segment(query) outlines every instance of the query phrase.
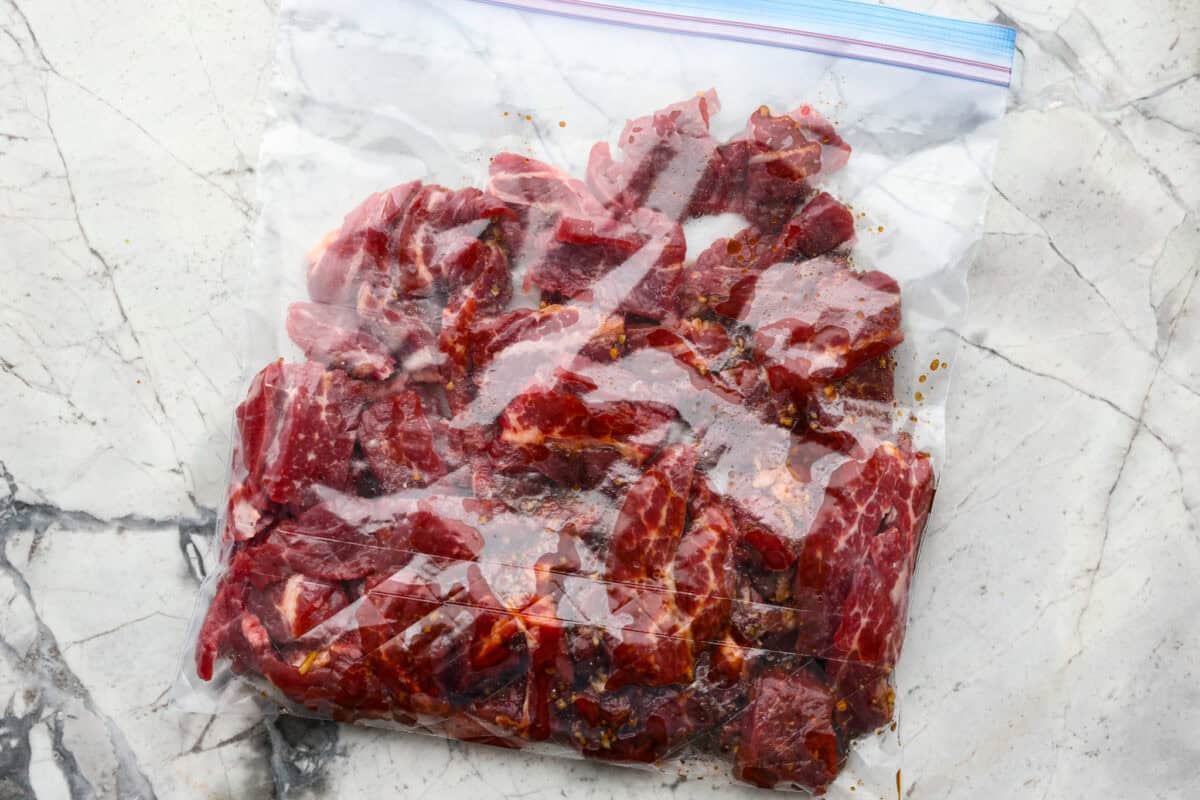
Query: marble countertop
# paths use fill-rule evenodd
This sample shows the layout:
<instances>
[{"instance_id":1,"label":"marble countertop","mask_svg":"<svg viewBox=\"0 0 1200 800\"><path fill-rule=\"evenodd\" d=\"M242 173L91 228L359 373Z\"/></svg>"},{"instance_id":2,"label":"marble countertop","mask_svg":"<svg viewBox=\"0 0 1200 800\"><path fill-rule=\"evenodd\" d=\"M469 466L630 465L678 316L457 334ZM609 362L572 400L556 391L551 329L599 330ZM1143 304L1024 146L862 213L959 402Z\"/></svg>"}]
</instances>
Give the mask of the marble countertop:
<instances>
[{"instance_id":1,"label":"marble countertop","mask_svg":"<svg viewBox=\"0 0 1200 800\"><path fill-rule=\"evenodd\" d=\"M3 0L0 4L0 563L0 797L83 798L452 797L708 797L714 789L704 783L301 719L254 720L181 714L167 704L224 480L231 400L245 371L234 344L242 313L232 287L249 260L257 151L270 63L274 2L81 3ZM987 226L971 278L972 306L956 362L949 417L949 461L926 538L901 674L905 798L1200 797L1200 591L1200 57L1200 6L1193 0L1010 2L914 0L907 7L1018 27L1018 72L998 158Z\"/></svg>"}]
</instances>

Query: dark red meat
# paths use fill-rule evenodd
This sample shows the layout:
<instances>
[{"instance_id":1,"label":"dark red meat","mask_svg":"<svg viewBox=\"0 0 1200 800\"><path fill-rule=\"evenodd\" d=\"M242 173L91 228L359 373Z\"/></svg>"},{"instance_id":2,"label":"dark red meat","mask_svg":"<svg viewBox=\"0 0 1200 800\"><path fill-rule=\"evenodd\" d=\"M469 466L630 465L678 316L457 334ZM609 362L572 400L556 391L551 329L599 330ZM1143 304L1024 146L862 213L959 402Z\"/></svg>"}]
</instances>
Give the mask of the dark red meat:
<instances>
[{"instance_id":1,"label":"dark red meat","mask_svg":"<svg viewBox=\"0 0 1200 800\"><path fill-rule=\"evenodd\" d=\"M734 568L732 557L737 535L733 519L718 495L702 479L697 482L690 507L691 526L679 543L672 568L676 605L687 621L687 635L697 643L717 642L724 633L728 622L734 590Z\"/></svg>"},{"instance_id":2,"label":"dark red meat","mask_svg":"<svg viewBox=\"0 0 1200 800\"><path fill-rule=\"evenodd\" d=\"M357 301L357 315L363 331L373 337L392 353L403 358L437 343L435 332L440 327L441 307L426 299L398 300L391 290L365 284L360 289Z\"/></svg>"},{"instance_id":3,"label":"dark red meat","mask_svg":"<svg viewBox=\"0 0 1200 800\"><path fill-rule=\"evenodd\" d=\"M799 264L781 263L765 271L758 280L754 298L743 319L756 330L754 344L757 360L765 366L771 390L790 392L799 402L807 394L843 377L869 359L880 357L901 343L899 287L894 280L880 272L858 273L829 260L819 259Z\"/></svg>"},{"instance_id":4,"label":"dark red meat","mask_svg":"<svg viewBox=\"0 0 1200 800\"><path fill-rule=\"evenodd\" d=\"M261 488L272 501L285 504L302 501L311 487L322 486L337 489L347 489L350 476L350 463L358 420L362 407L361 394L344 373L338 370L327 370L316 364L293 365L280 362L268 366L256 376L246 399L236 410L243 462L250 484Z\"/></svg>"},{"instance_id":5,"label":"dark red meat","mask_svg":"<svg viewBox=\"0 0 1200 800\"><path fill-rule=\"evenodd\" d=\"M322 303L346 305L352 303L362 282L384 283L389 275L394 258L393 234L399 220L407 214L414 199L421 191L421 182L411 182L370 196L346 216L340 228L330 233L309 255L308 290L313 300Z\"/></svg>"},{"instance_id":6,"label":"dark red meat","mask_svg":"<svg viewBox=\"0 0 1200 800\"><path fill-rule=\"evenodd\" d=\"M668 406L645 403L618 402L589 405L574 395L556 390L532 390L521 395L505 410L500 419L501 440L532 454L542 448L578 453L598 448L608 449L636 464L641 464L654 452L666 431L666 426L674 417L674 410Z\"/></svg>"},{"instance_id":7,"label":"dark red meat","mask_svg":"<svg viewBox=\"0 0 1200 800\"><path fill-rule=\"evenodd\" d=\"M373 474L385 491L394 492L413 487L426 486L456 468L462 461L461 453L454 452L449 423L443 419L429 417L424 411L420 397L413 391L406 391L375 401L364 412L359 423L358 440Z\"/></svg>"},{"instance_id":8,"label":"dark red meat","mask_svg":"<svg viewBox=\"0 0 1200 800\"><path fill-rule=\"evenodd\" d=\"M359 330L359 317L352 309L315 303L293 303L288 309L287 326L289 336L304 352L309 359L343 369L354 377L386 380L394 372L395 362L383 344L372 336Z\"/></svg>"},{"instance_id":9,"label":"dark red meat","mask_svg":"<svg viewBox=\"0 0 1200 800\"><path fill-rule=\"evenodd\" d=\"M340 227L310 254L308 289L314 301L332 304L352 305L363 283L393 291L397 297L421 296L432 292L449 266L464 260L463 250L473 248L490 221L511 213L499 199L472 188L455 191L414 181L371 196L347 216Z\"/></svg>"},{"instance_id":10,"label":"dark red meat","mask_svg":"<svg viewBox=\"0 0 1200 800\"><path fill-rule=\"evenodd\" d=\"M544 163L505 152L492 159L489 189L519 213L520 224L506 226L511 248L525 274L525 290L535 287L551 295L572 298L597 292L593 301L600 309L622 310L657 319L671 310L686 246L679 225L648 208L639 208L627 214L606 209L584 184Z\"/></svg>"},{"instance_id":11,"label":"dark red meat","mask_svg":"<svg viewBox=\"0 0 1200 800\"><path fill-rule=\"evenodd\" d=\"M623 215L640 207L651 208L675 219L684 219L692 202L699 204L711 192L704 178L719 146L709 133L709 118L721 108L715 92L710 90L689 100L673 104L648 116L628 121L617 142L623 157L620 162L614 162L609 145L604 142L596 143L591 153L587 170L589 185L608 207Z\"/></svg>"},{"instance_id":12,"label":"dark red meat","mask_svg":"<svg viewBox=\"0 0 1200 800\"><path fill-rule=\"evenodd\" d=\"M738 148L739 142L731 144L732 158L737 165L745 158L745 190L738 210L751 222L763 229L776 230L791 217L797 205L811 194L811 180L821 174L834 171L844 165L851 150L834 131L831 125L808 105L789 113L775 116L764 106L750 116L746 130L743 148Z\"/></svg>"},{"instance_id":13,"label":"dark red meat","mask_svg":"<svg viewBox=\"0 0 1200 800\"><path fill-rule=\"evenodd\" d=\"M840 759L838 742L833 723L834 700L829 688L814 674L804 669L768 670L756 679L748 708L742 717L734 774L744 781L766 788L772 788L780 784L793 785L812 790L822 790L837 776Z\"/></svg>"},{"instance_id":14,"label":"dark red meat","mask_svg":"<svg viewBox=\"0 0 1200 800\"><path fill-rule=\"evenodd\" d=\"M911 565L906 559L915 559L918 532L923 526L932 495L932 475L927 458L913 454L904 438L897 444L883 442L865 459L849 459L830 474L821 507L800 548L793 602L803 613L797 645L801 654L826 655L848 650L855 632L847 630L840 650L835 644L835 635L846 624L847 600L861 570L867 569L874 559L891 560L891 579L886 588L890 591L898 583L907 586ZM855 605L857 625L882 625L881 631L900 627L894 643L898 647L903 629L903 613L897 620L895 609L885 616L876 608L874 618ZM878 581L885 579L880 563L862 577L878 590ZM866 584L855 595L855 603L868 602ZM881 654L875 661L881 663L888 661ZM869 636L880 648L886 645Z\"/></svg>"},{"instance_id":15,"label":"dark red meat","mask_svg":"<svg viewBox=\"0 0 1200 800\"><path fill-rule=\"evenodd\" d=\"M591 758L648 763L698 754L726 760L739 780L765 787L801 787L820 793L834 780L853 740L890 721L911 576L934 488L930 460L895 430L895 347L902 342L899 285L884 273L853 269L854 214L819 185L851 152L830 123L807 105L783 115L759 108L735 139L718 142L709 125L720 106L712 90L629 121L615 144L593 147L584 182L551 165L509 152L492 158L487 192L410 182L367 198L309 254L309 301L291 305L286 327L308 361L270 364L257 375L240 407L222 542L225 561L196 643L197 673L208 681L223 667L299 709L340 720L379 720L505 747L571 748ZM695 216L741 214L746 227L689 258L682 223Z\"/></svg>"}]
</instances>

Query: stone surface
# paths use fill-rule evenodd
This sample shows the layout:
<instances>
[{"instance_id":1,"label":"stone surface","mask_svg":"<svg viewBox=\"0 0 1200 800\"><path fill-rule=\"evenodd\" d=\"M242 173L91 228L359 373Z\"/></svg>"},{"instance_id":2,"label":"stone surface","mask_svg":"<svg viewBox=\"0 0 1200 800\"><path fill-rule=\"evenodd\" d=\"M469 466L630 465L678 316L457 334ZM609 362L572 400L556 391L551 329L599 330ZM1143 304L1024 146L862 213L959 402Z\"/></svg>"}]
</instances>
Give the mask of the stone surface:
<instances>
[{"instance_id":1,"label":"stone surface","mask_svg":"<svg viewBox=\"0 0 1200 800\"><path fill-rule=\"evenodd\" d=\"M240 362L241 286L250 259L258 145L269 78L274 3L188 0L167 4L0 0L0 417L0 627L0 796L43 798L500 797L711 797L711 781L689 780L307 720L185 715L167 704L225 476L231 404L248 365ZM1195 708L1200 707L1200 592L1200 248L1200 6L1193 0L1049 2L910 1L906 8L1011 24L1019 29L1017 74L996 164L986 229L971 275L972 307L958 347L947 414L948 457L914 588L912 620L899 677L904 798L1119 797L1191 798L1200 794Z\"/></svg>"}]
</instances>

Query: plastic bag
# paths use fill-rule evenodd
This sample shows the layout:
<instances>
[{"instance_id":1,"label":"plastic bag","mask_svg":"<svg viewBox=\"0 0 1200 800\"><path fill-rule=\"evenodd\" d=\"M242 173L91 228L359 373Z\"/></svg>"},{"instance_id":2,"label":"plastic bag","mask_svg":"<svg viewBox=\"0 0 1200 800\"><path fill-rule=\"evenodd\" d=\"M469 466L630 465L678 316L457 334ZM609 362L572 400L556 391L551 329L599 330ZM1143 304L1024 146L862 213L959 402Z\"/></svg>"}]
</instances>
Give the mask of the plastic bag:
<instances>
[{"instance_id":1,"label":"plastic bag","mask_svg":"<svg viewBox=\"0 0 1200 800\"><path fill-rule=\"evenodd\" d=\"M228 507L219 527L219 566L204 585L175 697L185 708L214 712L267 706L519 748L675 769L769 787L891 795L898 772L891 676L903 637L909 584L942 457L947 369L965 309L965 272L979 234L1013 46L1012 30L841 2L767 3L636 2L613 6L566 0L432 3L292 0L281 11L271 125L260 152L260 216L247 360L261 366L238 409Z\"/></svg>"}]
</instances>

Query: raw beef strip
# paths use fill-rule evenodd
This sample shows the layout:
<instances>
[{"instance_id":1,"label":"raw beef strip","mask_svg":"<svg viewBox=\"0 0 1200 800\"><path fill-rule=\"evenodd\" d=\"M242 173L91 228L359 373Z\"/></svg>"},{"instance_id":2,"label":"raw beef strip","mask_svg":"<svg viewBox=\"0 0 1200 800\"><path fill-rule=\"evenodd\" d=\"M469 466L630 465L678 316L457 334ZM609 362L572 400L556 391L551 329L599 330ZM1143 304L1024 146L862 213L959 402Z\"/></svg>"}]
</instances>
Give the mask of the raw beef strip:
<instances>
[{"instance_id":1,"label":"raw beef strip","mask_svg":"<svg viewBox=\"0 0 1200 800\"><path fill-rule=\"evenodd\" d=\"M318 364L285 364L281 361L268 366L256 376L246 399L236 410L243 460L251 485L260 486L272 501L282 503L300 502L310 487L321 485L336 489L347 489L350 476L350 463L362 401L361 392L342 371L325 369Z\"/></svg>"},{"instance_id":2,"label":"raw beef strip","mask_svg":"<svg viewBox=\"0 0 1200 800\"><path fill-rule=\"evenodd\" d=\"M463 251L472 248L491 220L510 214L503 202L474 188L455 190L413 182L371 196L346 217L341 227L310 255L308 286L311 297L318 302L345 305L353 304L363 283L391 290L401 297L429 294L436 280L440 280L446 265L464 259Z\"/></svg>"},{"instance_id":3,"label":"raw beef strip","mask_svg":"<svg viewBox=\"0 0 1200 800\"><path fill-rule=\"evenodd\" d=\"M627 494L613 532L606 575L611 612L617 620L627 620L620 631L620 641L612 649L613 671L605 685L612 690L628 684L656 686L689 681L693 676L693 658L691 642L681 627L682 620L674 601L672 566L683 530L696 459L695 450L678 444L667 449Z\"/></svg>"},{"instance_id":4,"label":"raw beef strip","mask_svg":"<svg viewBox=\"0 0 1200 800\"><path fill-rule=\"evenodd\" d=\"M751 222L766 230L776 230L790 217L797 205L811 193L811 179L841 168L849 157L850 149L821 115L806 104L791 113L775 116L764 106L750 116L744 136L744 152L736 141L726 148L726 156L739 164L744 157L746 186L739 210Z\"/></svg>"},{"instance_id":5,"label":"raw beef strip","mask_svg":"<svg viewBox=\"0 0 1200 800\"><path fill-rule=\"evenodd\" d=\"M434 347L437 341L436 332L440 327L442 307L429 299L417 299L399 300L391 290L365 284L360 287L356 305L358 318L363 330L386 347L388 351L402 359L424 349Z\"/></svg>"},{"instance_id":6,"label":"raw beef strip","mask_svg":"<svg viewBox=\"0 0 1200 800\"><path fill-rule=\"evenodd\" d=\"M765 788L772 788L780 784L793 784L819 793L837 776L840 758L838 742L833 723L834 701L829 688L814 674L802 668L769 670L758 676L751 694L750 705L742 717L734 773L740 779Z\"/></svg>"},{"instance_id":7,"label":"raw beef strip","mask_svg":"<svg viewBox=\"0 0 1200 800\"><path fill-rule=\"evenodd\" d=\"M359 317L352 309L317 303L294 303L289 306L287 318L288 334L309 359L343 369L354 377L385 380L394 372L395 362L383 344L373 337L359 330Z\"/></svg>"},{"instance_id":8,"label":"raw beef strip","mask_svg":"<svg viewBox=\"0 0 1200 800\"><path fill-rule=\"evenodd\" d=\"M745 689L735 682L725 679L719 671L702 663L694 680L686 686L648 687L631 686L616 690L599 690L587 684L569 694L570 700L556 715L559 728L587 756L597 759L651 763L670 757L692 743L705 732L735 715L745 702Z\"/></svg>"},{"instance_id":9,"label":"raw beef strip","mask_svg":"<svg viewBox=\"0 0 1200 800\"><path fill-rule=\"evenodd\" d=\"M827 655L839 652L835 634L846 624L846 603L860 570L871 564L870 553L885 546L876 556L896 558L896 547L908 547L907 557L915 557L916 542L932 495L931 473L927 458L913 454L906 439L901 438L898 444L882 441L866 459L848 459L829 476L822 505L811 528L801 541L794 596L795 605L803 611L797 647L801 654ZM901 564L892 564L887 590L897 589L901 602L906 602L908 574ZM902 634L903 622L877 616L874 622L888 629L898 625ZM869 635L865 641L873 641L881 648L880 635L873 639ZM854 617L859 625L871 624L859 616ZM884 579L876 566L875 581ZM842 647L847 649L850 638L844 638ZM882 536L888 547L876 541Z\"/></svg>"},{"instance_id":10,"label":"raw beef strip","mask_svg":"<svg viewBox=\"0 0 1200 800\"><path fill-rule=\"evenodd\" d=\"M879 357L901 343L899 287L893 279L879 272L857 273L835 260L819 258L797 264L781 262L762 273L757 282L754 297L742 320L755 330L754 343L756 358L765 366L772 391L791 391L799 400L814 388L842 378L866 360Z\"/></svg>"},{"instance_id":11,"label":"raw beef strip","mask_svg":"<svg viewBox=\"0 0 1200 800\"><path fill-rule=\"evenodd\" d=\"M456 468L462 461L461 453L456 453L448 421L426 415L419 395L412 391L403 391L393 396L375 401L363 412L358 429L359 443L373 473L385 492L397 492L408 488L426 486Z\"/></svg>"},{"instance_id":12,"label":"raw beef strip","mask_svg":"<svg viewBox=\"0 0 1200 800\"><path fill-rule=\"evenodd\" d=\"M853 216L847 208L824 192L814 197L776 233L752 226L727 239L718 239L698 257L694 265L685 268L679 296L679 308L682 315L697 314L710 310L726 318L740 319L755 293L760 273L779 262L800 260L827 254L854 237Z\"/></svg>"},{"instance_id":13,"label":"raw beef strip","mask_svg":"<svg viewBox=\"0 0 1200 800\"><path fill-rule=\"evenodd\" d=\"M589 185L608 207L623 215L641 207L657 210L674 220L683 220L695 196L706 194L705 176L717 150L717 143L709 133L709 117L720 110L720 105L715 91L710 90L688 100L670 105L648 116L628 121L617 142L624 158L615 163L607 142L596 143L591 152L587 171Z\"/></svg>"},{"instance_id":14,"label":"raw beef strip","mask_svg":"<svg viewBox=\"0 0 1200 800\"><path fill-rule=\"evenodd\" d=\"M399 220L408 210L421 188L420 181L398 185L386 191L371 195L346 216L340 228L330 234L309 256L308 291L314 302L347 305L353 302L360 284L365 280L380 281L390 271L393 258L393 232Z\"/></svg>"},{"instance_id":15,"label":"raw beef strip","mask_svg":"<svg viewBox=\"0 0 1200 800\"><path fill-rule=\"evenodd\" d=\"M669 406L623 401L590 405L571 393L553 390L535 389L519 395L504 411L500 418L499 443L512 449L512 457L503 460L517 468L535 470L563 485L594 485L616 459L620 458L639 466L655 452L676 412Z\"/></svg>"},{"instance_id":16,"label":"raw beef strip","mask_svg":"<svg viewBox=\"0 0 1200 800\"><path fill-rule=\"evenodd\" d=\"M853 576L837 617L838 625L833 635L829 669L837 694L849 706L843 725L851 736L859 735L888 722L892 717L892 691L886 681L896 663L905 630L909 587L921 536L933 497L932 471L927 456L912 453L907 440L902 438L895 449L896 469L894 496L884 503L885 514L879 525L881 530L870 537L853 570ZM894 447L885 443L881 448Z\"/></svg>"},{"instance_id":17,"label":"raw beef strip","mask_svg":"<svg viewBox=\"0 0 1200 800\"><path fill-rule=\"evenodd\" d=\"M240 636L242 616L254 612L247 610L252 607L275 616L273 626L284 641L295 639L345 606L348 599L338 586L306 578L301 574L281 575L275 570L265 572L255 566L253 551L244 551L235 556L218 589L200 632L197 643L198 674L206 680L211 679L217 653L228 649L230 641Z\"/></svg>"},{"instance_id":18,"label":"raw beef strip","mask_svg":"<svg viewBox=\"0 0 1200 800\"><path fill-rule=\"evenodd\" d=\"M828 384L811 396L808 411L809 425L815 430L823 432L845 431L861 438L887 438L890 434L895 401L894 382L895 362L889 354L868 359L843 378Z\"/></svg>"},{"instance_id":19,"label":"raw beef strip","mask_svg":"<svg viewBox=\"0 0 1200 800\"><path fill-rule=\"evenodd\" d=\"M701 476L695 482L689 512L691 522L687 531L682 537L676 550L672 570L676 603L682 615L688 619L687 632L694 643L717 641L723 635L734 591L732 555L737 536L733 519L718 496Z\"/></svg>"},{"instance_id":20,"label":"raw beef strip","mask_svg":"<svg viewBox=\"0 0 1200 800\"><path fill-rule=\"evenodd\" d=\"M603 276L621 264L629 265L619 280L620 295L608 303L614 311L621 304L627 311L659 319L670 307L685 246L680 226L647 208L639 209L624 219L614 215L593 196L587 186L547 164L506 152L492 159L489 190L520 213L520 224L505 226L506 236L523 272L526 291L533 286L554 296L575 297L589 290Z\"/></svg>"}]
</instances>

